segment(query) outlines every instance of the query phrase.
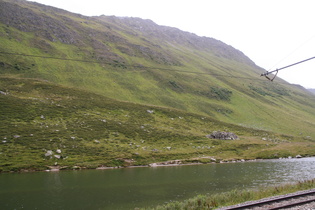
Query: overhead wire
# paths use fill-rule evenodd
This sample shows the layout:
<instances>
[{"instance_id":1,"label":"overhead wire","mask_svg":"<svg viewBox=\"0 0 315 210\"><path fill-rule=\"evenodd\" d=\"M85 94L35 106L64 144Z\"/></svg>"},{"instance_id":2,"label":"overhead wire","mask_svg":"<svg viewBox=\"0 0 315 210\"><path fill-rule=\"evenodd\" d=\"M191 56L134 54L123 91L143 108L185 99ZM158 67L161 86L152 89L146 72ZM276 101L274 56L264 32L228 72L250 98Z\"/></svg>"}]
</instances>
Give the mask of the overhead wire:
<instances>
[{"instance_id":1,"label":"overhead wire","mask_svg":"<svg viewBox=\"0 0 315 210\"><path fill-rule=\"evenodd\" d=\"M137 65L123 64L125 67L129 67L134 68L152 70L157 69L155 70L169 71L185 73L201 75L208 75L218 77L226 77L231 78L242 79L260 81L264 82L265 80L259 78L245 77L229 75L217 74L206 72L182 71L184 70L156 67L150 67L141 65ZM35 55L31 54L17 53L10 52L0 51L0 55L1 54L16 56L32 57L36 58L49 59L59 60L70 61L78 62L93 63L103 64L115 66L119 65L116 63L104 61L90 60L79 59L69 58L65 58L49 56ZM289 84L287 83L279 82L283 84Z\"/></svg>"},{"instance_id":2,"label":"overhead wire","mask_svg":"<svg viewBox=\"0 0 315 210\"><path fill-rule=\"evenodd\" d=\"M269 72L272 68L273 69L282 62L290 56L297 52L298 50L309 42L313 39L315 38L315 34L313 35L308 39L301 44L291 52L287 55L281 59L268 70Z\"/></svg>"},{"instance_id":3,"label":"overhead wire","mask_svg":"<svg viewBox=\"0 0 315 210\"><path fill-rule=\"evenodd\" d=\"M261 74L261 76L265 76L268 80L272 82L276 77L279 71L283 69L285 69L289 67L294 66L301 63L314 59L315 57L312 57L307 59L291 64L281 68L277 68L276 70L270 71L270 69L264 73ZM295 49L293 51L283 58L275 65L274 66L276 66L281 62L286 59L293 54L300 48L303 46L315 37L315 34L311 36L311 37L301 44ZM277 73L271 78L266 75L268 75L274 72L275 72ZM273 68L275 67L271 67Z\"/></svg>"}]
</instances>

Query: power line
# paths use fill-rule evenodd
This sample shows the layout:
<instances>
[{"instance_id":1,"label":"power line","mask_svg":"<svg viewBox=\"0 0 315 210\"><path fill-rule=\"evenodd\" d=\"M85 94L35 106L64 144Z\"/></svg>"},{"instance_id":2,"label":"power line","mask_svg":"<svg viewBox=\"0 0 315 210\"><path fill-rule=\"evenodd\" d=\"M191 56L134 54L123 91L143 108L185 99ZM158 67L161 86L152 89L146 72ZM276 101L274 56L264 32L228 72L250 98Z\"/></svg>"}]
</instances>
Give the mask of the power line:
<instances>
[{"instance_id":1,"label":"power line","mask_svg":"<svg viewBox=\"0 0 315 210\"><path fill-rule=\"evenodd\" d=\"M214 73L200 72L186 71L175 69L156 67L151 67L140 65L134 65L122 64L126 67L136 68L141 69L153 69L165 71L169 71L185 73L201 75L208 75L218 77L226 77L231 78L242 79L260 81L264 81L264 80L256 78L245 77L229 75L215 74ZM33 57L35 58L50 59L58 60L71 61L77 62L94 63L112 65L114 66L119 64L116 63L103 61L88 60L80 59L65 58L49 56L45 56L28 54L16 53L0 51L0 54L4 54L9 55L18 56ZM288 84L286 83L281 83L284 84Z\"/></svg>"},{"instance_id":2,"label":"power line","mask_svg":"<svg viewBox=\"0 0 315 210\"><path fill-rule=\"evenodd\" d=\"M313 39L315 36L315 34L311 36L311 37L301 44L295 49L279 61L271 68L269 70L274 68L276 66L281 62L283 61L293 54L297 51L303 46Z\"/></svg>"},{"instance_id":3,"label":"power line","mask_svg":"<svg viewBox=\"0 0 315 210\"><path fill-rule=\"evenodd\" d=\"M0 54L4 54L18 56L32 57L48 59L62 60L71 61L83 62L96 63L101 63L96 61L90 60L86 60L76 59L62 58L58 57L44 56L37 55L25 54L16 53L4 52L0 52Z\"/></svg>"}]
</instances>

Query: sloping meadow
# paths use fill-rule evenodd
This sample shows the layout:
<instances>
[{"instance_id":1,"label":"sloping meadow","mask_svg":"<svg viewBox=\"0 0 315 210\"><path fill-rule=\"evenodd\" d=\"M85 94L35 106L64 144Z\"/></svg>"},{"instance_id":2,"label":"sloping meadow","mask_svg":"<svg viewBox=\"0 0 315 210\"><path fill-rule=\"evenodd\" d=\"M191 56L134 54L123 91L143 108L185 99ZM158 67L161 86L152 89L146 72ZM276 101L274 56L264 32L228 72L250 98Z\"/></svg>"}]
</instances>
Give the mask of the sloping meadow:
<instances>
[{"instance_id":1,"label":"sloping meadow","mask_svg":"<svg viewBox=\"0 0 315 210\"><path fill-rule=\"evenodd\" d=\"M64 168L94 168L104 166L116 166L145 165L149 163L180 159L182 163L191 162L218 162L229 159L275 158L299 155L314 155L315 97L300 86L292 85L278 78L271 82L259 76L264 71L240 51L214 38L201 37L175 28L157 25L153 21L136 18L122 18L111 16L87 17L44 5L22 0L2 0L0 4L0 101L0 171L28 169L40 170L51 167ZM205 137L215 131L233 132L241 139L230 141L211 139Z\"/></svg>"},{"instance_id":2,"label":"sloping meadow","mask_svg":"<svg viewBox=\"0 0 315 210\"><path fill-rule=\"evenodd\" d=\"M4 77L0 77L0 104L1 108L0 131L0 171L43 170L55 167L62 169L144 165L151 163L179 159L182 163L201 162L205 163L218 162L223 160L284 157L291 155L314 155L314 144L311 140L277 134L260 130L251 129L221 122L207 116L197 115L174 109L117 101L86 91L61 86L39 80ZM226 140L210 139L205 136L217 130L230 131L239 136L239 140ZM294 147L294 152L286 149Z\"/></svg>"}]
</instances>

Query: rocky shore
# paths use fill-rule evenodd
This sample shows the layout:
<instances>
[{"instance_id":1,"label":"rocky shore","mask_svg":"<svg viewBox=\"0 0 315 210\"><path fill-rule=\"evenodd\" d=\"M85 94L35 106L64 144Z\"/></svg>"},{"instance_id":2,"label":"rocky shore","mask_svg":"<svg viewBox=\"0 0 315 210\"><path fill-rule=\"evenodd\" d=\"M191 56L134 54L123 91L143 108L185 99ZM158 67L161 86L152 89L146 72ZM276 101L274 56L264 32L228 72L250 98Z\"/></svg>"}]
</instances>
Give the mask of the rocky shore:
<instances>
[{"instance_id":1,"label":"rocky shore","mask_svg":"<svg viewBox=\"0 0 315 210\"><path fill-rule=\"evenodd\" d=\"M246 162L261 161L265 159L234 159L228 160L216 159L213 157L202 157L200 158L195 158L187 160L172 160L161 162L151 163L147 165L143 165L117 166L111 167L105 166L101 166L94 169L98 170L115 169L124 168L128 168L149 167L159 167L174 166L195 165L208 164L225 163L229 163ZM50 171L55 172L53 171L68 170L81 170L88 169L83 167L77 166L73 166L72 168L56 166L49 166L49 168L50 169L44 170L48 172ZM295 157L290 156L286 158L278 158L281 159L287 159L300 158L304 158L300 155L296 155Z\"/></svg>"}]
</instances>

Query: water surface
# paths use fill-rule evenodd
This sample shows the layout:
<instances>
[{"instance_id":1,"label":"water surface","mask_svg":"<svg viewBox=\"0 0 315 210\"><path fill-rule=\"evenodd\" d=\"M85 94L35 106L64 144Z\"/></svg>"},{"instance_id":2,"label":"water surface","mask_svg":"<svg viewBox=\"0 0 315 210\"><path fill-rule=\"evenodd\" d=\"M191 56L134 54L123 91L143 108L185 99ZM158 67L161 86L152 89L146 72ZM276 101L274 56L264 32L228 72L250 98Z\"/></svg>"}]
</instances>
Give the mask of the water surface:
<instances>
[{"instance_id":1,"label":"water surface","mask_svg":"<svg viewBox=\"0 0 315 210\"><path fill-rule=\"evenodd\" d=\"M174 200L182 200L200 194L208 194L229 191L235 189L255 188L262 185L270 185L282 183L313 179L315 178L315 158L304 158L300 159L270 160L251 162L199 165L147 168L131 168L108 170L92 170L26 173L16 174L0 174L0 209L119 209L133 209L137 207L153 206Z\"/></svg>"}]
</instances>

